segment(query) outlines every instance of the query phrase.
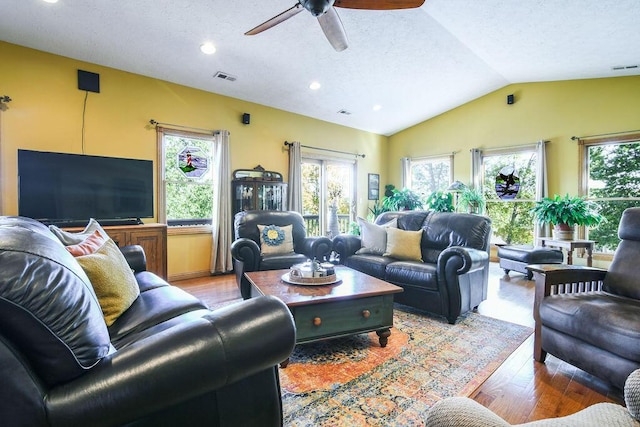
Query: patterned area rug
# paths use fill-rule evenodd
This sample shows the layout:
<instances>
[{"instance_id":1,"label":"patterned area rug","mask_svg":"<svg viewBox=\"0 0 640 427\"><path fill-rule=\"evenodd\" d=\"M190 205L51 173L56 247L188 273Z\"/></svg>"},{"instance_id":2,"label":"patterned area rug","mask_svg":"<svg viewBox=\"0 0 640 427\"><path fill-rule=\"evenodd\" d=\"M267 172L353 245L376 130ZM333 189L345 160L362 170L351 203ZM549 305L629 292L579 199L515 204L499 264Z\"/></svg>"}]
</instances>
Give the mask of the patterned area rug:
<instances>
[{"instance_id":1,"label":"patterned area rug","mask_svg":"<svg viewBox=\"0 0 640 427\"><path fill-rule=\"evenodd\" d=\"M433 317L396 304L394 316L394 326L387 347L381 348L376 334L372 333L296 346L287 368L280 370L284 410L284 425L293 427L314 426L424 426L424 413L435 402L449 396L469 395L533 332L530 328L471 313L452 326L443 319Z\"/></svg>"}]
</instances>

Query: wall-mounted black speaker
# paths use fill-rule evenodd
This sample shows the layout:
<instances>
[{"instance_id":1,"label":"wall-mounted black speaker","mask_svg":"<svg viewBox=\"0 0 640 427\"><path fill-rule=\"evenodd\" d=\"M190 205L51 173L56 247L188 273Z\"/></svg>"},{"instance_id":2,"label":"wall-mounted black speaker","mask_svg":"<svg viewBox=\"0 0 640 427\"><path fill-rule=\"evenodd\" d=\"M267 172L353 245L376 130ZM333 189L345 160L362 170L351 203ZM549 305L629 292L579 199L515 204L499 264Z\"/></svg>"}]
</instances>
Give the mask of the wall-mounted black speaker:
<instances>
[{"instance_id":1,"label":"wall-mounted black speaker","mask_svg":"<svg viewBox=\"0 0 640 427\"><path fill-rule=\"evenodd\" d=\"M509 94L508 96L507 94L507 104L509 105L514 104L514 96L513 94Z\"/></svg>"},{"instance_id":2,"label":"wall-mounted black speaker","mask_svg":"<svg viewBox=\"0 0 640 427\"><path fill-rule=\"evenodd\" d=\"M99 74L81 70L78 70L78 89L91 92L100 93L100 85Z\"/></svg>"},{"instance_id":3,"label":"wall-mounted black speaker","mask_svg":"<svg viewBox=\"0 0 640 427\"><path fill-rule=\"evenodd\" d=\"M250 114L248 113L244 113L242 116L242 123L246 125L250 124Z\"/></svg>"}]
</instances>

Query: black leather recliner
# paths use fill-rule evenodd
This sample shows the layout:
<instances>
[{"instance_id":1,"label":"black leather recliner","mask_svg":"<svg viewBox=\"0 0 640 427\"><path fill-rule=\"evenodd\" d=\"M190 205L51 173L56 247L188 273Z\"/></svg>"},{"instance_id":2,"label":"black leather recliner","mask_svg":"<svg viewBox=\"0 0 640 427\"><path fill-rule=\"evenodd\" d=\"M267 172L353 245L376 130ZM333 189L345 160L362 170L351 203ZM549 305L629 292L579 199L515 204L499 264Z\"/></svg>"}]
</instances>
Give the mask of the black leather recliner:
<instances>
[{"instance_id":1,"label":"black leather recliner","mask_svg":"<svg viewBox=\"0 0 640 427\"><path fill-rule=\"evenodd\" d=\"M0 425L5 426L170 426L189 425L228 426L282 426L282 407L277 364L288 357L295 343L295 328L289 309L277 298L261 297L211 311L201 301L145 270L145 257L140 246L123 248L123 252L135 274L141 293L130 307L108 328L90 282L78 263L44 225L31 219L16 217L0 217L0 391Z\"/></svg>"},{"instance_id":2,"label":"black leather recliner","mask_svg":"<svg viewBox=\"0 0 640 427\"><path fill-rule=\"evenodd\" d=\"M608 270L590 267L567 265L533 265L526 267L532 271L536 282L534 309L535 326L534 343L534 359L544 363L547 352L622 389L629 374L640 367L640 208L629 208L624 211L619 224L618 235L621 240Z\"/></svg>"},{"instance_id":3,"label":"black leather recliner","mask_svg":"<svg viewBox=\"0 0 640 427\"><path fill-rule=\"evenodd\" d=\"M326 237L307 237L304 219L300 213L292 211L277 211L255 210L240 212L235 215L234 224L235 239L231 246L231 253L233 258L237 284L244 299L250 298L250 285L244 276L245 272L268 270L286 269L297 263L302 263L309 259L316 259L320 261L328 261L332 251L332 241ZM292 233L294 249L294 253L268 255L262 256L260 248L260 236L258 225L275 225L281 227L293 224Z\"/></svg>"}]
</instances>

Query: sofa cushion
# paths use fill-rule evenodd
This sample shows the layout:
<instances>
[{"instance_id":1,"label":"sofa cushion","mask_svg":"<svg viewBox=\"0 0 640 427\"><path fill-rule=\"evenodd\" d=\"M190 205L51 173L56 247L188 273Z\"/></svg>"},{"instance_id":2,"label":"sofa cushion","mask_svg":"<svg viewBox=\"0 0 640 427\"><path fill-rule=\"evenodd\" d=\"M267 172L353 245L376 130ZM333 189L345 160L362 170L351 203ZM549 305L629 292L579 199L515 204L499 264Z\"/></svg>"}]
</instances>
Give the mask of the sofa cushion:
<instances>
[{"instance_id":1,"label":"sofa cushion","mask_svg":"<svg viewBox=\"0 0 640 427\"><path fill-rule=\"evenodd\" d=\"M294 252L292 230L293 226L291 225L282 226L274 225L258 225L260 240L261 255L263 256L268 255L289 254Z\"/></svg>"},{"instance_id":2,"label":"sofa cushion","mask_svg":"<svg viewBox=\"0 0 640 427\"><path fill-rule=\"evenodd\" d=\"M429 264L420 262L402 261L389 263L386 267L386 273L385 280L396 283L434 290L438 290L437 275L437 269L435 264Z\"/></svg>"},{"instance_id":3,"label":"sofa cushion","mask_svg":"<svg viewBox=\"0 0 640 427\"><path fill-rule=\"evenodd\" d=\"M86 274L70 253L55 239L41 231L17 226L0 226L0 263L2 270L0 277L0 326L3 335L10 339L29 361L33 370L49 386L66 382L80 375L95 365L111 351L111 347L108 333L96 295Z\"/></svg>"},{"instance_id":4,"label":"sofa cushion","mask_svg":"<svg viewBox=\"0 0 640 427\"><path fill-rule=\"evenodd\" d=\"M385 252L383 255L402 260L418 261L422 263L421 249L422 230L414 231L409 231L392 228L387 228L387 244Z\"/></svg>"},{"instance_id":5,"label":"sofa cushion","mask_svg":"<svg viewBox=\"0 0 640 427\"><path fill-rule=\"evenodd\" d=\"M380 225L369 222L362 218L358 217L357 221L360 227L361 243L361 248L355 252L358 254L368 254L381 255L385 252L387 244L387 227L397 228L397 219L395 218L390 221Z\"/></svg>"},{"instance_id":6,"label":"sofa cushion","mask_svg":"<svg viewBox=\"0 0 640 427\"><path fill-rule=\"evenodd\" d=\"M108 238L108 235L101 226L96 219L91 218L83 231L76 233L74 233L63 230L56 226L52 225L49 226L50 231L66 246L79 244L80 243L96 231L104 238Z\"/></svg>"},{"instance_id":7,"label":"sofa cushion","mask_svg":"<svg viewBox=\"0 0 640 427\"><path fill-rule=\"evenodd\" d=\"M640 319L637 314L640 310L640 301L603 292L589 292L591 293L567 294L554 295L544 298L540 306L540 317L544 326L558 331L581 340L612 353L632 361L640 362Z\"/></svg>"},{"instance_id":8,"label":"sofa cushion","mask_svg":"<svg viewBox=\"0 0 640 427\"><path fill-rule=\"evenodd\" d=\"M112 240L108 239L96 252L75 258L88 276L98 298L107 327L111 325L122 313L128 309L139 294L139 288L133 273L121 252Z\"/></svg>"},{"instance_id":9,"label":"sofa cushion","mask_svg":"<svg viewBox=\"0 0 640 427\"><path fill-rule=\"evenodd\" d=\"M88 255L94 253L101 248L104 244L106 240L100 233L97 229L96 231L78 244L65 246L65 249L75 257L84 255Z\"/></svg>"},{"instance_id":10,"label":"sofa cushion","mask_svg":"<svg viewBox=\"0 0 640 427\"><path fill-rule=\"evenodd\" d=\"M387 265L397 260L387 257L377 255L366 254L362 255L354 255L347 258L346 259L343 264L348 267L383 280L385 279Z\"/></svg>"}]
</instances>

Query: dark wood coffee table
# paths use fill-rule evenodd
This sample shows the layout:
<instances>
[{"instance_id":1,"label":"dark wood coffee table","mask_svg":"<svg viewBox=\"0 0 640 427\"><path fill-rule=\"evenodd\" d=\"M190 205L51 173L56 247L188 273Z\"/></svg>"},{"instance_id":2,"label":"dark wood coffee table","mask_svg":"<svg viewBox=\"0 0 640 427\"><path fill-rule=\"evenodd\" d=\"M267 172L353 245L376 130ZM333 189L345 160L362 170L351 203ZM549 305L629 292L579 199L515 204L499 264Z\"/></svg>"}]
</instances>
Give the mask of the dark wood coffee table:
<instances>
[{"instance_id":1,"label":"dark wood coffee table","mask_svg":"<svg viewBox=\"0 0 640 427\"><path fill-rule=\"evenodd\" d=\"M296 326L296 344L304 343L373 331L377 333L381 347L386 347L390 333L390 329L393 325L393 293L403 292L402 288L344 266L336 266L336 274L340 282L329 285L295 285L284 282L281 277L290 270L273 270L244 273L251 285L251 297L266 295L274 296L284 301L292 313Z\"/></svg>"}]
</instances>

